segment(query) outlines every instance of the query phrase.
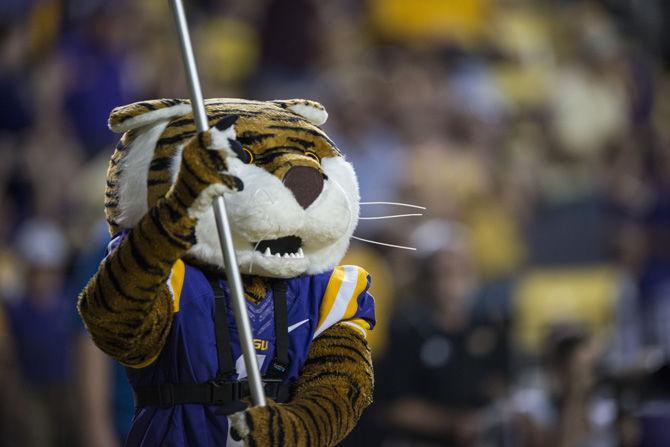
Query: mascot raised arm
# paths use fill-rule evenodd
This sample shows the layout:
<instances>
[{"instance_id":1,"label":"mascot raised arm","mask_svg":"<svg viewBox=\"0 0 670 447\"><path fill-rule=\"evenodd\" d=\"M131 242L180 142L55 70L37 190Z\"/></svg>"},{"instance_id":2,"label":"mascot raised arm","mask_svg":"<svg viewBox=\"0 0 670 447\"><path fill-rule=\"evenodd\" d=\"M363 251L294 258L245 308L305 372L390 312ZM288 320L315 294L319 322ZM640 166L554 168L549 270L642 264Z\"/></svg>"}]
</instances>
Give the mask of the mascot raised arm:
<instances>
[{"instance_id":1,"label":"mascot raised arm","mask_svg":"<svg viewBox=\"0 0 670 447\"><path fill-rule=\"evenodd\" d=\"M112 238L107 255L79 298L79 311L96 345L124 365L135 395L136 411L127 446L218 446L243 444L253 446L333 446L350 432L372 397L373 373L366 333L374 327L374 300L368 292L371 278L360 266L338 266L358 221L359 195L355 171L320 127L328 116L322 105L308 100L251 101L235 99L216 99L205 101L210 130L197 134L189 100L163 99L136 103L113 110L109 121L110 129L123 134L110 162L105 198L106 216ZM254 339L254 346L269 401L267 406L247 408L249 392L211 205L214 197L224 193Z\"/></svg>"}]
</instances>

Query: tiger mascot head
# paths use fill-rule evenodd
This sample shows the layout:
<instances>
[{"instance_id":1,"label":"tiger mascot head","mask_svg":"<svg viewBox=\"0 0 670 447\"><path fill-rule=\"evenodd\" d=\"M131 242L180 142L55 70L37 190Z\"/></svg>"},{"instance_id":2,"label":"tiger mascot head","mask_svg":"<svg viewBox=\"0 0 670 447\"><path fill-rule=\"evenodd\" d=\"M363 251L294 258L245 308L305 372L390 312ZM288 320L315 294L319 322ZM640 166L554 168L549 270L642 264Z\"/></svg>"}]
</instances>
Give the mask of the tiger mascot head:
<instances>
[{"instance_id":1,"label":"tiger mascot head","mask_svg":"<svg viewBox=\"0 0 670 447\"><path fill-rule=\"evenodd\" d=\"M204 102L210 125L226 117L234 117L235 123L228 137L237 142L242 156L228 160L228 171L243 182L243 190L224 196L231 226L237 259L242 273L280 278L319 273L337 265L343 256L358 221L359 207L358 183L353 169L335 145L319 127L329 116L321 104L305 100L253 101L236 99L214 99ZM109 121L110 129L123 135L111 159L107 177L105 209L110 233L115 234L133 227L161 197L166 194L176 179L180 165L183 145L196 133L190 101L178 99L163 99L135 103L113 109ZM224 268L213 212L208 212L198 222L195 233L197 243L189 250L189 256L199 262Z\"/></svg>"}]
</instances>

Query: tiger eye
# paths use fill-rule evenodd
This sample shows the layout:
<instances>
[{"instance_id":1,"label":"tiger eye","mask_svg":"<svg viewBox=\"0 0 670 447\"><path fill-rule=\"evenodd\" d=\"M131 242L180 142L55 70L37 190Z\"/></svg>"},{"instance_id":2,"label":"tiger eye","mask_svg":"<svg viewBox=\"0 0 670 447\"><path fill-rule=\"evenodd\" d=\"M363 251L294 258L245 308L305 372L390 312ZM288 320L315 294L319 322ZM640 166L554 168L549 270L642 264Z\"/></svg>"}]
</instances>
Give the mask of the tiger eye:
<instances>
[{"instance_id":1,"label":"tiger eye","mask_svg":"<svg viewBox=\"0 0 670 447\"><path fill-rule=\"evenodd\" d=\"M244 152L246 156L243 160L246 164L252 164L254 161L254 155L249 149L245 148L243 148L243 152Z\"/></svg>"},{"instance_id":2,"label":"tiger eye","mask_svg":"<svg viewBox=\"0 0 670 447\"><path fill-rule=\"evenodd\" d=\"M254 156L252 152L248 149L243 147L241 143L234 139L228 139L229 143L232 150L243 163L247 164L251 164L254 160Z\"/></svg>"}]
</instances>

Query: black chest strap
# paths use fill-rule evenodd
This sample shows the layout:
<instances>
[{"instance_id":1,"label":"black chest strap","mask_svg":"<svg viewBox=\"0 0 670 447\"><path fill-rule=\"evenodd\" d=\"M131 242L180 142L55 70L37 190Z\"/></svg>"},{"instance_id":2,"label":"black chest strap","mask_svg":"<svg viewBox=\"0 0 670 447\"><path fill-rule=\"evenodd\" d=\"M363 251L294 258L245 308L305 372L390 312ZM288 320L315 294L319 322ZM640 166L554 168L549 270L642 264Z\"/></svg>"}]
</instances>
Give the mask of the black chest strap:
<instances>
[{"instance_id":1,"label":"black chest strap","mask_svg":"<svg viewBox=\"0 0 670 447\"><path fill-rule=\"evenodd\" d=\"M250 397L250 389L247 381L231 381L218 382L212 381L204 383L186 384L168 384L133 387L134 400L136 408L151 406L168 407L185 404L217 405L223 407L223 414L230 414L243 410L247 406L241 401ZM262 379L266 397L280 403L288 401L291 390L291 385L276 379Z\"/></svg>"},{"instance_id":2,"label":"black chest strap","mask_svg":"<svg viewBox=\"0 0 670 447\"><path fill-rule=\"evenodd\" d=\"M169 384L133 387L136 408L147 406L170 406L182 404L222 405L230 408L231 413L245 407L239 401L250 396L248 381L231 380L236 373L230 340L227 306L224 289L220 286L219 276L212 274L206 274L214 293L214 314L215 338L217 351L218 371L214 380L205 383L189 384ZM282 280L273 280L272 286L273 292L275 339L275 355L263 379L266 396L278 402L288 401L291 386L282 383L289 364L288 348L289 344L287 308L287 282Z\"/></svg>"},{"instance_id":3,"label":"black chest strap","mask_svg":"<svg viewBox=\"0 0 670 447\"><path fill-rule=\"evenodd\" d=\"M284 379L289 363L288 349L289 345L287 305L287 282L283 280L274 280L272 284L273 292L274 317L275 339L275 354L265 376L272 379Z\"/></svg>"},{"instance_id":4,"label":"black chest strap","mask_svg":"<svg viewBox=\"0 0 670 447\"><path fill-rule=\"evenodd\" d=\"M215 380L220 381L230 380L232 376L236 373L230 340L227 307L224 290L221 286L218 277L209 273L207 276L214 293L214 320L215 338L218 362L218 371Z\"/></svg>"}]
</instances>

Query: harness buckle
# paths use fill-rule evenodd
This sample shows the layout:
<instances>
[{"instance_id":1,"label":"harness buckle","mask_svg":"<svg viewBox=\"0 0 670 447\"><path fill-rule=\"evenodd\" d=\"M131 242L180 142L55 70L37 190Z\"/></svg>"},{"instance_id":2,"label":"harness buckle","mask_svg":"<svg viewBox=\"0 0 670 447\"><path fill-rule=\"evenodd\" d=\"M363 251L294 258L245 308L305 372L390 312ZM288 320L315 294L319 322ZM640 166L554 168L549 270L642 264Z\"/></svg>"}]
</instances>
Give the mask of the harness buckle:
<instances>
[{"instance_id":1,"label":"harness buckle","mask_svg":"<svg viewBox=\"0 0 670 447\"><path fill-rule=\"evenodd\" d=\"M210 400L213 405L223 405L231 402L237 400L240 392L240 384L238 381L222 380L215 380L210 381Z\"/></svg>"},{"instance_id":2,"label":"harness buckle","mask_svg":"<svg viewBox=\"0 0 670 447\"><path fill-rule=\"evenodd\" d=\"M267 380L271 380L282 379L286 374L289 365L275 358L270 365L266 374Z\"/></svg>"},{"instance_id":3,"label":"harness buckle","mask_svg":"<svg viewBox=\"0 0 670 447\"><path fill-rule=\"evenodd\" d=\"M276 378L267 378L263 380L264 389L267 396L275 401L279 395L280 388L282 384L283 380Z\"/></svg>"},{"instance_id":4,"label":"harness buckle","mask_svg":"<svg viewBox=\"0 0 670 447\"><path fill-rule=\"evenodd\" d=\"M279 397L283 381L281 378L269 378L265 377L262 380L264 390L267 397L275 400ZM241 400L250 397L250 386L247 380L237 382L233 382L237 387L233 394L234 399Z\"/></svg>"}]
</instances>

